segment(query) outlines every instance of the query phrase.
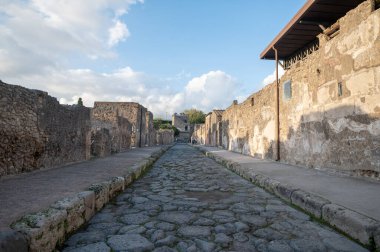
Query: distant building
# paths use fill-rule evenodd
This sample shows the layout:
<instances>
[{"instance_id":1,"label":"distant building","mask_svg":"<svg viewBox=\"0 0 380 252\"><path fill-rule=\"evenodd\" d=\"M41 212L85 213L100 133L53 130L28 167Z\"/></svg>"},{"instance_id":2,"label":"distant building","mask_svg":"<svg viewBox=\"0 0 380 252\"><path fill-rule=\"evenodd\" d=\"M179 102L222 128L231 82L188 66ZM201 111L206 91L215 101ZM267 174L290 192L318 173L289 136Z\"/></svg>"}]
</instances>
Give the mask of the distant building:
<instances>
[{"instance_id":1,"label":"distant building","mask_svg":"<svg viewBox=\"0 0 380 252\"><path fill-rule=\"evenodd\" d=\"M187 114L181 113L180 114L174 113L172 117L172 126L176 127L179 131L180 132L178 136L177 137L177 141L182 142L190 142L191 128Z\"/></svg>"}]
</instances>

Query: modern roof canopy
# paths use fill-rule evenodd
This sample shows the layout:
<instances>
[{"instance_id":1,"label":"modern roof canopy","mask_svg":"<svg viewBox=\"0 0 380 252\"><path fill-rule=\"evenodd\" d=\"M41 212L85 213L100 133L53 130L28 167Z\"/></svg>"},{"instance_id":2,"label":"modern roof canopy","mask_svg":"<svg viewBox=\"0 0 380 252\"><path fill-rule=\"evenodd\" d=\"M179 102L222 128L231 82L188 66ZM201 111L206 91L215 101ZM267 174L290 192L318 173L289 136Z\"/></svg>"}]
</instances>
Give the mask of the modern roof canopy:
<instances>
[{"instance_id":1,"label":"modern roof canopy","mask_svg":"<svg viewBox=\"0 0 380 252\"><path fill-rule=\"evenodd\" d=\"M260 55L260 59L275 59L275 54L273 47L277 48L278 54L278 59L283 60L289 57L298 51L316 40L317 35L321 33L323 27L328 27L335 23L337 20L346 15L346 13L356 7L366 0L308 0L292 19L275 38Z\"/></svg>"}]
</instances>

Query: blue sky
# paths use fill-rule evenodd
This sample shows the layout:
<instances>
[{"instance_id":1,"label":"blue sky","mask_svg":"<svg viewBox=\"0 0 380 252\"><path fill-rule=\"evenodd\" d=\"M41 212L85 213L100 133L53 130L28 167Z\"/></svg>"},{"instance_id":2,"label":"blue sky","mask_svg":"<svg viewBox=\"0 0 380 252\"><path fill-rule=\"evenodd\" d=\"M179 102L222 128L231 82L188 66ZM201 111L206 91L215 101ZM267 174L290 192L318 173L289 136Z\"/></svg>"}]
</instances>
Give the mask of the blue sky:
<instances>
[{"instance_id":1,"label":"blue sky","mask_svg":"<svg viewBox=\"0 0 380 252\"><path fill-rule=\"evenodd\" d=\"M74 103L78 97L83 97L86 105L91 107L94 100L127 101L138 101L159 116L167 113L180 112L186 108L193 107L207 111L216 108L226 108L236 97L240 100L263 87L263 81L274 71L274 61L259 60L259 55L262 51L302 6L306 0L283 1L227 0L147 0L143 1L133 0L89 0L75 1L56 0L53 5L50 0L4 0L0 6L0 79L10 83L45 90L59 99L61 103Z\"/></svg>"}]
</instances>

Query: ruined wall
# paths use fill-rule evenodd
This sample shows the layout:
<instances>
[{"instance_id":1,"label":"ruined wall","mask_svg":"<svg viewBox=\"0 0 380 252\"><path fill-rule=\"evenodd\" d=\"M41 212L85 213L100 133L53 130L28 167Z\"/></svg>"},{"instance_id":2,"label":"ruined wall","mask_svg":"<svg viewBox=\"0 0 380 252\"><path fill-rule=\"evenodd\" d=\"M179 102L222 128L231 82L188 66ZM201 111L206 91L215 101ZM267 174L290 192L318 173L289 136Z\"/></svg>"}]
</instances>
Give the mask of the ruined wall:
<instances>
[{"instance_id":1,"label":"ruined wall","mask_svg":"<svg viewBox=\"0 0 380 252\"><path fill-rule=\"evenodd\" d=\"M373 11L372 1L366 1L357 8L349 12L346 16L339 20L340 26L340 34L328 41L325 36L320 36L320 49L305 60L290 68L281 79L280 94L283 94L283 81L292 80L292 98L288 100L281 99L280 107L281 135L281 159L292 164L304 164L310 167L323 167L346 170L365 175L377 176L380 171L380 30L380 10ZM342 87L340 95L338 84Z\"/></svg>"},{"instance_id":2,"label":"ruined wall","mask_svg":"<svg viewBox=\"0 0 380 252\"><path fill-rule=\"evenodd\" d=\"M147 113L146 111L146 134L145 145L148 146L152 146L156 145L156 131L154 128L153 120L153 116L152 112L148 111Z\"/></svg>"},{"instance_id":3,"label":"ruined wall","mask_svg":"<svg viewBox=\"0 0 380 252\"><path fill-rule=\"evenodd\" d=\"M216 146L222 146L222 122L221 124L223 110L214 110L208 114L207 115L205 119L205 145Z\"/></svg>"},{"instance_id":4,"label":"ruined wall","mask_svg":"<svg viewBox=\"0 0 380 252\"><path fill-rule=\"evenodd\" d=\"M91 131L91 156L98 157L104 157L109 155L113 152L112 149L112 144L113 146L112 140L112 136L108 128L99 128Z\"/></svg>"},{"instance_id":5,"label":"ruined wall","mask_svg":"<svg viewBox=\"0 0 380 252\"><path fill-rule=\"evenodd\" d=\"M184 132L188 132L190 130L189 126L188 119L187 115L182 113L180 114L175 113L172 117L172 125L178 129L179 131Z\"/></svg>"},{"instance_id":6,"label":"ruined wall","mask_svg":"<svg viewBox=\"0 0 380 252\"><path fill-rule=\"evenodd\" d=\"M171 129L159 129L156 134L156 141L158 145L168 145L173 143L174 141L174 131Z\"/></svg>"},{"instance_id":7,"label":"ruined wall","mask_svg":"<svg viewBox=\"0 0 380 252\"><path fill-rule=\"evenodd\" d=\"M147 109L139 104L132 102L95 102L93 107L98 109L100 115L105 114L117 115L118 117L125 118L131 125L131 147L144 147L146 140L146 115Z\"/></svg>"},{"instance_id":8,"label":"ruined wall","mask_svg":"<svg viewBox=\"0 0 380 252\"><path fill-rule=\"evenodd\" d=\"M66 106L60 105L56 99L50 96L45 92L29 89L14 85L9 85L0 81L0 176L30 171L42 168L50 167L89 158L90 150L90 109L82 106Z\"/></svg>"},{"instance_id":9,"label":"ruined wall","mask_svg":"<svg viewBox=\"0 0 380 252\"><path fill-rule=\"evenodd\" d=\"M380 10L373 11L372 1L366 1L339 20L340 32L336 37L329 39L320 34L320 49L292 66L280 80L280 151L281 161L289 163L321 168L338 169L362 175L379 176L380 166ZM274 158L276 129L275 120L275 85L271 84L251 96L241 104L229 106L223 114L222 126L223 130L223 146L230 150L265 158ZM291 81L291 96L288 100L284 95L284 86L287 81Z\"/></svg>"},{"instance_id":10,"label":"ruined wall","mask_svg":"<svg viewBox=\"0 0 380 252\"><path fill-rule=\"evenodd\" d=\"M222 146L226 149L261 158L275 158L274 154L275 144L275 99L273 99L275 87L272 83L251 96L241 104L233 104L223 112L222 121Z\"/></svg>"},{"instance_id":11,"label":"ruined wall","mask_svg":"<svg viewBox=\"0 0 380 252\"><path fill-rule=\"evenodd\" d=\"M126 118L119 116L117 109L112 108L112 106L104 106L100 103L95 103L94 107L91 111L91 121L92 145L98 146L107 145L111 145L103 150L106 152L99 153L95 152L91 152L93 156L104 156L109 155L112 153L120 152L122 150L129 149L131 145L131 136L132 126L130 122ZM100 148L92 148L92 150L104 149ZM108 134L109 139L106 138ZM105 131L102 129L108 129Z\"/></svg>"},{"instance_id":12,"label":"ruined wall","mask_svg":"<svg viewBox=\"0 0 380 252\"><path fill-rule=\"evenodd\" d=\"M205 143L206 133L205 128L205 124L195 124L192 136L195 141L196 139L197 144L201 144L204 145Z\"/></svg>"}]
</instances>

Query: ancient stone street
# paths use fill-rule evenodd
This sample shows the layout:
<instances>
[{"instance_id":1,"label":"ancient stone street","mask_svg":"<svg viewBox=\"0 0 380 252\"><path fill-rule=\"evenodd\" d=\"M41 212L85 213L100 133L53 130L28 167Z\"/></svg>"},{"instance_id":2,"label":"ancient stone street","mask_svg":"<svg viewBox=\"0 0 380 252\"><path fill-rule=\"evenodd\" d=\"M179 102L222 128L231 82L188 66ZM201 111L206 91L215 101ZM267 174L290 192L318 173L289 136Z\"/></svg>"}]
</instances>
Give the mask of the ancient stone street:
<instances>
[{"instance_id":1,"label":"ancient stone street","mask_svg":"<svg viewBox=\"0 0 380 252\"><path fill-rule=\"evenodd\" d=\"M177 144L158 160L147 174L135 183L91 219L88 225L67 239L63 251L254 251L366 251L365 249L329 228L311 220L309 216L289 206L277 198L252 184L218 164L190 146Z\"/></svg>"}]
</instances>

